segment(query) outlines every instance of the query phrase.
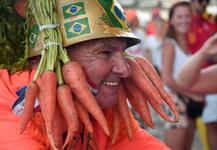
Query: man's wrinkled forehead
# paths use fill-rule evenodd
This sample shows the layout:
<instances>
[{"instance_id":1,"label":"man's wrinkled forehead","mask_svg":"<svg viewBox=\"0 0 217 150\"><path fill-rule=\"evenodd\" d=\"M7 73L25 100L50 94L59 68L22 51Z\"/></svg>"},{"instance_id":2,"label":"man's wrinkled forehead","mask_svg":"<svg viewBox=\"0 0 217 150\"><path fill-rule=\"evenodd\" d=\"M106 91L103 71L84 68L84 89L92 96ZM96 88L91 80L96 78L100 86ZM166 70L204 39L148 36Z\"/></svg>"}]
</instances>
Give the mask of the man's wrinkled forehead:
<instances>
[{"instance_id":1,"label":"man's wrinkled forehead","mask_svg":"<svg viewBox=\"0 0 217 150\"><path fill-rule=\"evenodd\" d=\"M202 3L204 2L209 3L211 1L209 0L191 0L191 2L195 2Z\"/></svg>"},{"instance_id":2,"label":"man's wrinkled forehead","mask_svg":"<svg viewBox=\"0 0 217 150\"><path fill-rule=\"evenodd\" d=\"M122 43L124 43L124 46L125 47L127 46L126 39L124 38L98 38L100 39L95 39L83 42L84 43L80 43L81 45L84 44L85 46L92 45L96 45L96 44L100 46L106 45L109 46L113 47L114 44L117 48L119 45L123 45L123 44L119 44Z\"/></svg>"},{"instance_id":3,"label":"man's wrinkled forehead","mask_svg":"<svg viewBox=\"0 0 217 150\"><path fill-rule=\"evenodd\" d=\"M122 38L101 38L103 39L98 39L92 40L92 43L91 42L91 40L89 44L93 44L94 44L96 48L99 47L97 48L109 49L114 51L117 50L124 50L127 46L127 44L126 39Z\"/></svg>"},{"instance_id":4,"label":"man's wrinkled forehead","mask_svg":"<svg viewBox=\"0 0 217 150\"><path fill-rule=\"evenodd\" d=\"M70 48L68 49L76 49L92 47L92 48L97 47L108 47L113 48L111 47L118 49L125 49L127 46L127 40L124 38L101 38L97 39L94 39L82 42L69 46Z\"/></svg>"}]
</instances>

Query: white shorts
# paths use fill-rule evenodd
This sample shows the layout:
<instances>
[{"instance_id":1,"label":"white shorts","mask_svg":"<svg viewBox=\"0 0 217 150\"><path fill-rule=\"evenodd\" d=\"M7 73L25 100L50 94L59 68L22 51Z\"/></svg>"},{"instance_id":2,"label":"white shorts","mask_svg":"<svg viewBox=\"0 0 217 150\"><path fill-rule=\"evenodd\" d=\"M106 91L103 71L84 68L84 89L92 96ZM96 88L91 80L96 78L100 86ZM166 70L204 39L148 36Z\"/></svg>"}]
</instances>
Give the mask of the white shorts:
<instances>
[{"instance_id":1,"label":"white shorts","mask_svg":"<svg viewBox=\"0 0 217 150\"><path fill-rule=\"evenodd\" d=\"M202 116L204 122L207 123L217 122L217 112L216 114L217 108L217 94L213 94L211 95L207 95L206 98L206 103Z\"/></svg>"}]
</instances>

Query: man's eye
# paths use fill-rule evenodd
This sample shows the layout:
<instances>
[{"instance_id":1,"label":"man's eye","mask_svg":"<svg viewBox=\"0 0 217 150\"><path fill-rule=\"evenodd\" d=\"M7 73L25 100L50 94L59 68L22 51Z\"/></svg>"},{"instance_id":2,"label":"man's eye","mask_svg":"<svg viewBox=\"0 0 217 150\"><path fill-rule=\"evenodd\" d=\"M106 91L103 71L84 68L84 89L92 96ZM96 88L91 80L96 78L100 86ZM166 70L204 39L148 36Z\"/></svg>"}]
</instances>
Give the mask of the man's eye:
<instances>
[{"instance_id":1,"label":"man's eye","mask_svg":"<svg viewBox=\"0 0 217 150\"><path fill-rule=\"evenodd\" d=\"M107 56L111 56L112 54L112 52L110 51L102 51L102 54Z\"/></svg>"}]
</instances>

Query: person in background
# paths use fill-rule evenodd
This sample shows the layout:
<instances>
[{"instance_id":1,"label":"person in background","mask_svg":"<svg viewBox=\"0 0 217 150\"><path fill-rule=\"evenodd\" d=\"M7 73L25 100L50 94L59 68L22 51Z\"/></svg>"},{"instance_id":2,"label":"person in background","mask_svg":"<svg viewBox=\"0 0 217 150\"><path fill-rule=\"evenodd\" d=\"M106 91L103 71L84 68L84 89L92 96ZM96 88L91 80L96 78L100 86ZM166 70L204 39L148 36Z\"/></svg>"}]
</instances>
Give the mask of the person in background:
<instances>
[{"instance_id":1,"label":"person in background","mask_svg":"<svg viewBox=\"0 0 217 150\"><path fill-rule=\"evenodd\" d=\"M91 92L87 98L93 97L93 104L90 100L86 105L82 102L75 99L72 101L80 103L89 123L92 127L92 133L89 133L86 128L79 125L79 128L73 129L73 138L67 148L78 150L84 149L105 150L145 150L170 150L167 146L149 134L144 130L140 128L131 114L128 120L132 126L132 140L128 139L126 128L124 123L120 122L120 129L113 144L112 145L107 133L107 136L99 124L89 112L89 108L89 104L102 112L109 129L113 127L112 112L117 111L118 99L118 90L121 84L122 80L132 75L124 51L128 47L138 44L140 40L134 36L128 27L124 12L122 8L116 0L94 1L80 0L79 2L64 0L50 1L50 7L54 8L58 7L59 10L64 10L63 8L69 8L57 13L66 13L64 17L59 17L64 14L58 14L59 19L63 19L58 23L67 25L59 31L66 41L59 43L58 47L62 48L62 43L65 48L65 54L71 61L67 63L77 64L76 68L80 66L79 75L68 75L79 80L84 80L85 87L82 88L82 92L77 95ZM39 115L44 112L37 110L32 117L24 133L20 135L19 128L21 120L21 115L24 108L26 87L32 82L40 59L42 60L41 55L41 49L36 50L38 37L33 36L37 38L28 42L34 42L33 49L26 49L24 57L31 65L25 70L17 70L12 74L7 70L10 68L0 68L0 150L35 150L62 149L64 135L66 122L62 116L63 111L57 112L60 105L59 100L56 106L55 117L53 123L57 123L53 130L46 132L43 116ZM40 0L33 4L31 8L37 9L36 4L40 4L45 7L44 2L48 3L49 1ZM58 133L52 141L53 143L48 143L49 136L57 130ZM73 114L70 122L69 126L73 123L78 123L73 118L78 114ZM72 111L76 110L71 105L67 105L67 110ZM55 41L50 42L46 50L58 39L53 38ZM74 67L70 67L68 71L76 70ZM29 30L31 35L35 35L33 30ZM38 83L41 88L46 83ZM46 104L50 106L53 101ZM55 5L57 1L61 5ZM45 114L51 113L45 110ZM96 111L96 115L101 114ZM49 30L50 31L54 31L54 28ZM39 102L41 107L42 109L42 103ZM19 57L17 54L13 57ZM25 5L24 1L21 6ZM61 119L56 122L57 118ZM79 9L79 13L75 12ZM50 92L56 96L55 93ZM45 8L39 8L42 10ZM56 84L54 79L54 85ZM48 89L52 87L48 86ZM21 2L18 0L16 2Z\"/></svg>"},{"instance_id":2,"label":"person in background","mask_svg":"<svg viewBox=\"0 0 217 150\"><path fill-rule=\"evenodd\" d=\"M147 23L145 31L146 31L145 43L145 52L148 59L152 64L158 72L160 75L161 58L162 42L165 35L165 33L167 29L167 24L165 20L160 16L160 11L158 8L154 8L152 11L152 17L151 21Z\"/></svg>"},{"instance_id":3,"label":"person in background","mask_svg":"<svg viewBox=\"0 0 217 150\"><path fill-rule=\"evenodd\" d=\"M190 53L188 49L188 45L186 39L186 34L189 30L191 25L192 17L191 19L192 13L190 3L185 1L181 1L174 4L171 8L169 12L168 27L164 41L163 45L162 54L162 58L161 75L162 79L166 86L167 91L168 90L177 106L179 112L180 118L179 122L176 124L169 124L165 123L165 142L171 149L176 150L190 150L192 145L194 135L195 125L195 120L194 116L189 117L187 109L190 99L202 100L202 98L192 94L193 93L187 93L182 87L178 85L177 80L177 75L181 67L184 63L189 57Z\"/></svg>"},{"instance_id":4,"label":"person in background","mask_svg":"<svg viewBox=\"0 0 217 150\"><path fill-rule=\"evenodd\" d=\"M182 67L180 72L179 73L178 78L178 82L180 86L195 93L202 94L212 94L217 93L217 80L216 76L217 72L217 64L212 65L206 68L203 68L204 65L210 57L217 57L217 34L215 34L209 38L204 44L202 48L196 53L189 58Z\"/></svg>"},{"instance_id":5,"label":"person in background","mask_svg":"<svg viewBox=\"0 0 217 150\"><path fill-rule=\"evenodd\" d=\"M217 32L217 26L216 22L212 20L213 16L209 15L206 9L209 4L210 0L190 0L193 12L192 21L192 25L190 30L187 34L187 38L189 49L190 50L192 54L196 53L202 46L207 39L216 32ZM202 119L205 124L207 128L207 135L201 135L201 137L207 137L208 139L208 144L211 150L215 150L215 144L217 140L216 136L217 134L217 114L212 112L216 110L217 106L217 95L215 94L208 95L205 96L206 104L205 108L203 112ZM217 63L217 61L215 61L214 57L209 57L206 63L204 63L204 67ZM203 138L201 138L205 141L207 139Z\"/></svg>"},{"instance_id":6,"label":"person in background","mask_svg":"<svg viewBox=\"0 0 217 150\"><path fill-rule=\"evenodd\" d=\"M126 16L128 20L129 24L130 27L132 31L141 41L142 42L137 45L135 45L127 49L127 52L128 50L129 54L136 55L144 57L145 55L145 50L144 46L145 48L144 38L145 38L144 34L144 30L140 27L139 19L138 17L135 9L126 9Z\"/></svg>"},{"instance_id":7,"label":"person in background","mask_svg":"<svg viewBox=\"0 0 217 150\"><path fill-rule=\"evenodd\" d=\"M190 0L193 13L192 18L192 24L190 29L188 33L187 34L187 40L190 52L193 54L199 50L207 39L217 31L217 27L216 23L210 20L209 15L206 10L207 7L209 3L209 0Z\"/></svg>"},{"instance_id":8,"label":"person in background","mask_svg":"<svg viewBox=\"0 0 217 150\"><path fill-rule=\"evenodd\" d=\"M216 95L217 93L217 77L216 79L217 71L217 64L210 65L209 67L204 68L204 66L210 57L217 58L217 34L215 34L206 41L202 48L191 57L190 58L183 66L179 74L179 79L178 77L179 85L180 85L187 90L200 94L214 94L212 95L208 95L209 99L207 99L207 105L203 114L203 118L206 123L208 136L208 143L211 150L215 150L216 149L216 145L215 144L217 141L217 128L216 121L217 119L215 111L216 111L217 107L216 103L217 99Z\"/></svg>"}]
</instances>

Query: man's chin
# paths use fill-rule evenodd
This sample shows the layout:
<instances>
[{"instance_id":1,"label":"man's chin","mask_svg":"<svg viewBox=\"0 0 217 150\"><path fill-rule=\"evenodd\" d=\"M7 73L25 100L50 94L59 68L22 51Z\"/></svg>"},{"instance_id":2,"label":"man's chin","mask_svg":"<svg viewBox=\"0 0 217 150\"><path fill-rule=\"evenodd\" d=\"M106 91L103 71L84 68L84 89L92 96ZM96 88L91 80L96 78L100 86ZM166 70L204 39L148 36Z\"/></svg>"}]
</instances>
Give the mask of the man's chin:
<instances>
[{"instance_id":1,"label":"man's chin","mask_svg":"<svg viewBox=\"0 0 217 150\"><path fill-rule=\"evenodd\" d=\"M117 103L117 99L115 98L116 99L112 98L113 99L105 98L100 98L100 99L96 97L96 99L99 105L102 109L110 108L114 107Z\"/></svg>"}]
</instances>

